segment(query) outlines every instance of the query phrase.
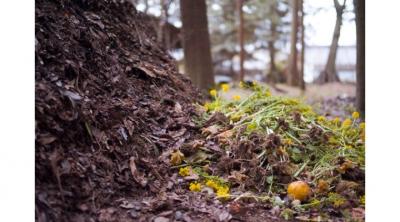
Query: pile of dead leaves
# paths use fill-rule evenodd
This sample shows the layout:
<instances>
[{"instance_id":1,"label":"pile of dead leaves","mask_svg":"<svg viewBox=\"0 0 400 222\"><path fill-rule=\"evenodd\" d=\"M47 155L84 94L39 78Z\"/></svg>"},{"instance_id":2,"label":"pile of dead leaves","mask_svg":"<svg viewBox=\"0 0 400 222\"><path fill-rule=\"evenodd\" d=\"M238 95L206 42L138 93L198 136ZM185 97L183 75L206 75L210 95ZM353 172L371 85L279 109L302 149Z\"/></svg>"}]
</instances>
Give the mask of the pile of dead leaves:
<instances>
[{"instance_id":1,"label":"pile of dead leaves","mask_svg":"<svg viewBox=\"0 0 400 222\"><path fill-rule=\"evenodd\" d=\"M178 73L173 60L155 42L155 31L151 29L143 15L137 12L129 2L119 1L73 0L37 0L35 11L35 52L36 68L35 75L36 155L36 221L110 221L137 220L138 216L132 210L143 208L142 212L162 212L166 204L156 199L142 202L143 198L152 197L167 189L168 182L165 175L168 169L162 154L180 146L189 138L195 126L191 119L194 110L192 102L200 97L187 78ZM125 203L122 198L130 198L140 202L141 206ZM121 209L130 209L121 214L117 211Z\"/></svg>"}]
</instances>

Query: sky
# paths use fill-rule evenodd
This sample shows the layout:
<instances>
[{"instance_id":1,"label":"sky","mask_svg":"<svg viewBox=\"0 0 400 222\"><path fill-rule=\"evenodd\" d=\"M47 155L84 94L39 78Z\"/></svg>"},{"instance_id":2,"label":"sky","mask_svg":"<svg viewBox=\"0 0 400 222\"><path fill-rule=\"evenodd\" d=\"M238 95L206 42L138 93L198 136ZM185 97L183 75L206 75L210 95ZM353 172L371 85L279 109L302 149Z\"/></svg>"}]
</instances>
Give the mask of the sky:
<instances>
[{"instance_id":1,"label":"sky","mask_svg":"<svg viewBox=\"0 0 400 222\"><path fill-rule=\"evenodd\" d=\"M309 14L305 16L305 25L307 25L307 37L306 41L308 45L330 45L332 37L336 19L336 12L335 12L333 0L304 0L305 4L305 10L310 11L314 11L318 8L323 8L323 9L314 14ZM350 12L344 13L344 20L341 29L341 34L339 40L339 45L355 45L356 39L356 33L353 10L353 0L346 0L346 10ZM339 1L341 4L344 1Z\"/></svg>"},{"instance_id":2,"label":"sky","mask_svg":"<svg viewBox=\"0 0 400 222\"><path fill-rule=\"evenodd\" d=\"M306 12L308 12L305 18L306 32L306 45L330 45L335 24L336 18L336 12L335 12L333 0L304 0L304 7ZM339 45L355 45L356 38L355 35L355 26L353 10L353 0L346 0L346 10L350 12L344 13L344 20L341 29L341 34L339 40ZM160 15L160 10L158 6L158 1L154 0L149 0L150 5L153 5L148 12L155 15ZM144 7L144 4L140 4L137 6L138 10L143 11ZM180 26L182 22L178 21L172 21L175 25ZM343 0L339 0L340 3L343 3ZM173 3L170 7L174 7Z\"/></svg>"}]
</instances>

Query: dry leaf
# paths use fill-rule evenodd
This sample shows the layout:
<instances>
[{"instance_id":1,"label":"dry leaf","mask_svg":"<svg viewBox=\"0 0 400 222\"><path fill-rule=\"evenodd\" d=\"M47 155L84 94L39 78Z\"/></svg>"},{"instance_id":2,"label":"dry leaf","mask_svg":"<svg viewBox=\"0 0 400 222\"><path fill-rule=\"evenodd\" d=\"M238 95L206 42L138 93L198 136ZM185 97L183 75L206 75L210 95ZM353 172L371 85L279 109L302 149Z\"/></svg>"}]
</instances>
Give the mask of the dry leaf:
<instances>
[{"instance_id":1,"label":"dry leaf","mask_svg":"<svg viewBox=\"0 0 400 222\"><path fill-rule=\"evenodd\" d=\"M335 191L340 194L346 191L352 190L356 189L359 185L358 183L351 181L342 180L336 185L336 189Z\"/></svg>"},{"instance_id":2,"label":"dry leaf","mask_svg":"<svg viewBox=\"0 0 400 222\"><path fill-rule=\"evenodd\" d=\"M227 143L233 135L233 131L231 130L227 130L217 135L218 140L222 143Z\"/></svg>"},{"instance_id":3,"label":"dry leaf","mask_svg":"<svg viewBox=\"0 0 400 222\"><path fill-rule=\"evenodd\" d=\"M212 135L216 134L218 131L220 127L217 125L211 125L211 126L201 129L202 133L202 134L207 135L211 134Z\"/></svg>"},{"instance_id":4,"label":"dry leaf","mask_svg":"<svg viewBox=\"0 0 400 222\"><path fill-rule=\"evenodd\" d=\"M234 180L232 181L238 182L240 183L245 181L245 180L249 177L237 171L232 171L230 176L228 176L229 181L230 180Z\"/></svg>"},{"instance_id":5,"label":"dry leaf","mask_svg":"<svg viewBox=\"0 0 400 222\"><path fill-rule=\"evenodd\" d=\"M41 136L38 140L38 142L42 144L42 145L46 145L51 143L55 141L57 138L49 134L45 134Z\"/></svg>"},{"instance_id":6,"label":"dry leaf","mask_svg":"<svg viewBox=\"0 0 400 222\"><path fill-rule=\"evenodd\" d=\"M146 178L138 171L135 163L135 159L136 158L132 157L130 159L130 167L132 175L135 181L141 185L142 187L146 187L146 186L148 182Z\"/></svg>"},{"instance_id":7,"label":"dry leaf","mask_svg":"<svg viewBox=\"0 0 400 222\"><path fill-rule=\"evenodd\" d=\"M178 150L177 150L171 154L170 164L173 165L177 165L181 164L184 157L184 154L182 153Z\"/></svg>"}]
</instances>

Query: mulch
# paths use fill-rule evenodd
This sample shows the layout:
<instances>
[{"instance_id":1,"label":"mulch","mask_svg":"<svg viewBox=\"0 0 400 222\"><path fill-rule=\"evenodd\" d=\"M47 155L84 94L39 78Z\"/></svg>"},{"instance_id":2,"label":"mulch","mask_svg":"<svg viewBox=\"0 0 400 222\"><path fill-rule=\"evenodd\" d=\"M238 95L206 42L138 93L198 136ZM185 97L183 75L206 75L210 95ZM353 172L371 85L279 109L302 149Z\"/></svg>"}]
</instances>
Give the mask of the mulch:
<instances>
[{"instance_id":1,"label":"mulch","mask_svg":"<svg viewBox=\"0 0 400 222\"><path fill-rule=\"evenodd\" d=\"M146 221L151 219L146 213L154 215L172 207L166 198L160 200L159 193L164 193L169 189L168 162L168 154L189 139L196 128L190 117L197 115L192 103L201 100L201 96L186 77L178 72L174 61L156 42L156 33L147 22L147 17L137 11L129 2L119 1L73 0L37 0L35 10L35 113L36 117L35 144L36 148L35 155L35 203L36 221ZM188 215L181 213L180 217L190 218ZM170 215L167 211L163 217Z\"/></svg>"}]
</instances>

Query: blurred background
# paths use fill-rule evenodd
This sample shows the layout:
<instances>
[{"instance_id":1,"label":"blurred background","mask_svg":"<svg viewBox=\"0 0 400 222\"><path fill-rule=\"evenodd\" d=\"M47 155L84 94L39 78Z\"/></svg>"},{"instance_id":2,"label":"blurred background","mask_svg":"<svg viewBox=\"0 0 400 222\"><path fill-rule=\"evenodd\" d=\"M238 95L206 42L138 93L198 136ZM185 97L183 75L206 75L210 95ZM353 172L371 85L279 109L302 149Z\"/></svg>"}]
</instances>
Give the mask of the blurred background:
<instances>
[{"instance_id":1,"label":"blurred background","mask_svg":"<svg viewBox=\"0 0 400 222\"><path fill-rule=\"evenodd\" d=\"M193 83L205 91L210 89L221 83L229 83L235 86L241 81L249 82L256 81L270 85L275 93L307 98L312 103L322 103L330 99L346 100L349 106L354 106L364 114L364 22L363 1L353 0L194 0L131 0L138 10L148 15L151 20L157 33L157 40L170 54L176 61L180 72L189 75ZM357 37L359 41L359 75L357 79ZM360 25L357 32L357 18ZM354 8L361 3L358 11ZM240 91L236 93L247 94Z\"/></svg>"}]
</instances>

